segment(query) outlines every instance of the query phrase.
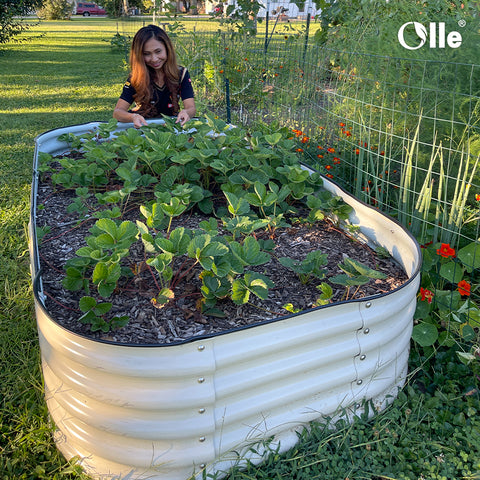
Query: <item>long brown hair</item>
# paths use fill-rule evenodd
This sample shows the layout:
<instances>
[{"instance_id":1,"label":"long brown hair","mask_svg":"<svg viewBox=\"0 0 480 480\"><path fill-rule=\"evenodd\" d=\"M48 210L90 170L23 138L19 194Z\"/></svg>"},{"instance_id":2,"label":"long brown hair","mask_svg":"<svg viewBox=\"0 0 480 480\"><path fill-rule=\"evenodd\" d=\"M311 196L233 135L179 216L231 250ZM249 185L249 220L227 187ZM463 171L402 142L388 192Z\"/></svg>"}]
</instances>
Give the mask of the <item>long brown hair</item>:
<instances>
[{"instance_id":1,"label":"long brown hair","mask_svg":"<svg viewBox=\"0 0 480 480\"><path fill-rule=\"evenodd\" d=\"M139 112L149 117L156 116L158 113L150 103L153 97L153 88L155 76L155 72L145 64L143 52L145 43L153 38L164 44L167 54L167 59L163 67L165 80L165 84L171 95L171 99L174 113L178 113L179 107L178 100L179 86L179 69L176 58L175 50L170 38L164 30L155 25L149 25L139 29L135 35L132 43L130 55L131 75L130 82L137 92L134 98L137 105L141 105Z\"/></svg>"}]
</instances>

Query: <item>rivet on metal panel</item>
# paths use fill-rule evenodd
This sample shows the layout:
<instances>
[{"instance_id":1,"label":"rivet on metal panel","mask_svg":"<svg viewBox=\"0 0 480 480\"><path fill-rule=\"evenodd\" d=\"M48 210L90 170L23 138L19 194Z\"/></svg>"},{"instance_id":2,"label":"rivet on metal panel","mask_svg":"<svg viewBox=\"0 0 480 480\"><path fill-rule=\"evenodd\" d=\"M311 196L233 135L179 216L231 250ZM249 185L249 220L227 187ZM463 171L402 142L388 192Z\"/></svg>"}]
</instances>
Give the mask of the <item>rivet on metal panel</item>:
<instances>
[{"instance_id":1,"label":"rivet on metal panel","mask_svg":"<svg viewBox=\"0 0 480 480\"><path fill-rule=\"evenodd\" d=\"M362 361L366 359L366 355L361 355L360 358L361 362Z\"/></svg>"},{"instance_id":2,"label":"rivet on metal panel","mask_svg":"<svg viewBox=\"0 0 480 480\"><path fill-rule=\"evenodd\" d=\"M370 333L370 329L369 328L365 328L363 333L365 334L369 334Z\"/></svg>"},{"instance_id":3,"label":"rivet on metal panel","mask_svg":"<svg viewBox=\"0 0 480 480\"><path fill-rule=\"evenodd\" d=\"M203 351L205 348L205 346L203 345L199 345L198 347L198 351Z\"/></svg>"},{"instance_id":4,"label":"rivet on metal panel","mask_svg":"<svg viewBox=\"0 0 480 480\"><path fill-rule=\"evenodd\" d=\"M357 381L357 385L361 385L363 382L361 379Z\"/></svg>"},{"instance_id":5,"label":"rivet on metal panel","mask_svg":"<svg viewBox=\"0 0 480 480\"><path fill-rule=\"evenodd\" d=\"M199 437L199 441L202 442L204 442L206 439L206 437L202 436L203 437Z\"/></svg>"},{"instance_id":6,"label":"rivet on metal panel","mask_svg":"<svg viewBox=\"0 0 480 480\"><path fill-rule=\"evenodd\" d=\"M372 304L370 301L366 303L366 308L370 308L372 305Z\"/></svg>"},{"instance_id":7,"label":"rivet on metal panel","mask_svg":"<svg viewBox=\"0 0 480 480\"><path fill-rule=\"evenodd\" d=\"M197 383L202 383L206 380L205 379L204 377L199 377L197 381L199 382Z\"/></svg>"},{"instance_id":8,"label":"rivet on metal panel","mask_svg":"<svg viewBox=\"0 0 480 480\"><path fill-rule=\"evenodd\" d=\"M199 414L204 414L206 410L205 408L199 408L198 411Z\"/></svg>"}]
</instances>

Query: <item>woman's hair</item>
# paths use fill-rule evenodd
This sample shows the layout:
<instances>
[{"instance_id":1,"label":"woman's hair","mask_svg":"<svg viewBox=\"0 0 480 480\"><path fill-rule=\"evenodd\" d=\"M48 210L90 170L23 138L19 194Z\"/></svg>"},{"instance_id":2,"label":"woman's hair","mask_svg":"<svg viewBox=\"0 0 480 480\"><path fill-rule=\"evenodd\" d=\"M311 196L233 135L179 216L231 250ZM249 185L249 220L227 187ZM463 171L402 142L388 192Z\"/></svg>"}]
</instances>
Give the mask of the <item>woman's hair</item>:
<instances>
[{"instance_id":1,"label":"woman's hair","mask_svg":"<svg viewBox=\"0 0 480 480\"><path fill-rule=\"evenodd\" d=\"M173 45L169 37L165 31L156 25L149 25L139 29L135 35L132 43L130 55L131 75L130 82L137 92L134 98L137 105L141 105L139 112L149 117L156 116L158 113L154 111L154 107L150 103L153 97L153 87L155 71L147 66L144 60L144 46L146 42L153 38L163 43L165 47L167 55L167 59L163 67L165 78L165 85L170 92L174 113L178 113L179 108L178 99L178 95L180 87L179 76L179 70Z\"/></svg>"}]
</instances>

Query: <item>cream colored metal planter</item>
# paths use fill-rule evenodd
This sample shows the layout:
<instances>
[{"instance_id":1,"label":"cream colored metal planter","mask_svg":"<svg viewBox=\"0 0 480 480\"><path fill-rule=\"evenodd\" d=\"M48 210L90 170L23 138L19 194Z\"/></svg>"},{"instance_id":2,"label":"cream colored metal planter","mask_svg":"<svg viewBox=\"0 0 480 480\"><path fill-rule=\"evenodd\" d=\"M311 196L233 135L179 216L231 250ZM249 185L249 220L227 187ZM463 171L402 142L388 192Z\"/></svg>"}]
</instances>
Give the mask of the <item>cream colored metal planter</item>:
<instances>
[{"instance_id":1,"label":"cream colored metal planter","mask_svg":"<svg viewBox=\"0 0 480 480\"><path fill-rule=\"evenodd\" d=\"M371 399L380 410L396 395L406 377L412 321L419 282L420 251L417 243L398 223L353 198L333 183L325 179L325 188L342 196L353 208L351 220L371 242L386 248L404 268L409 276L409 281L392 293L327 306L235 331L174 345L134 346L95 341L71 332L58 325L44 308L41 276L37 251L35 221L37 178L35 173L32 189L32 204L30 228L32 272L47 404L56 427L57 446L67 458L77 456L84 469L94 478L184 480L205 468L210 472L225 470L238 461L238 455L253 455L244 448L275 433L283 451L297 442L296 430L301 426L324 415L333 416L343 408L351 413L360 408L363 400ZM36 138L35 169L39 152L60 153L67 147L56 139L60 133L84 133L99 124L86 124L48 132Z\"/></svg>"}]
</instances>

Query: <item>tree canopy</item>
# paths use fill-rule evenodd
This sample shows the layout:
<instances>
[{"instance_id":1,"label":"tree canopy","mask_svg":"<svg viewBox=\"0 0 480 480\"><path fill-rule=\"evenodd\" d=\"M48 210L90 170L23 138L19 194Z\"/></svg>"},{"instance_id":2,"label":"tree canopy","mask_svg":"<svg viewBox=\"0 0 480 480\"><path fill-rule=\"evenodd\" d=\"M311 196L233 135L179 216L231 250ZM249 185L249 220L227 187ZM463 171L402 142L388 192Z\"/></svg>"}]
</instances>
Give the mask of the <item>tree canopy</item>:
<instances>
[{"instance_id":1,"label":"tree canopy","mask_svg":"<svg viewBox=\"0 0 480 480\"><path fill-rule=\"evenodd\" d=\"M7 42L15 36L20 34L30 27L28 23L24 22L21 18L33 12L42 5L43 0L0 0L0 44L3 44Z\"/></svg>"}]
</instances>

